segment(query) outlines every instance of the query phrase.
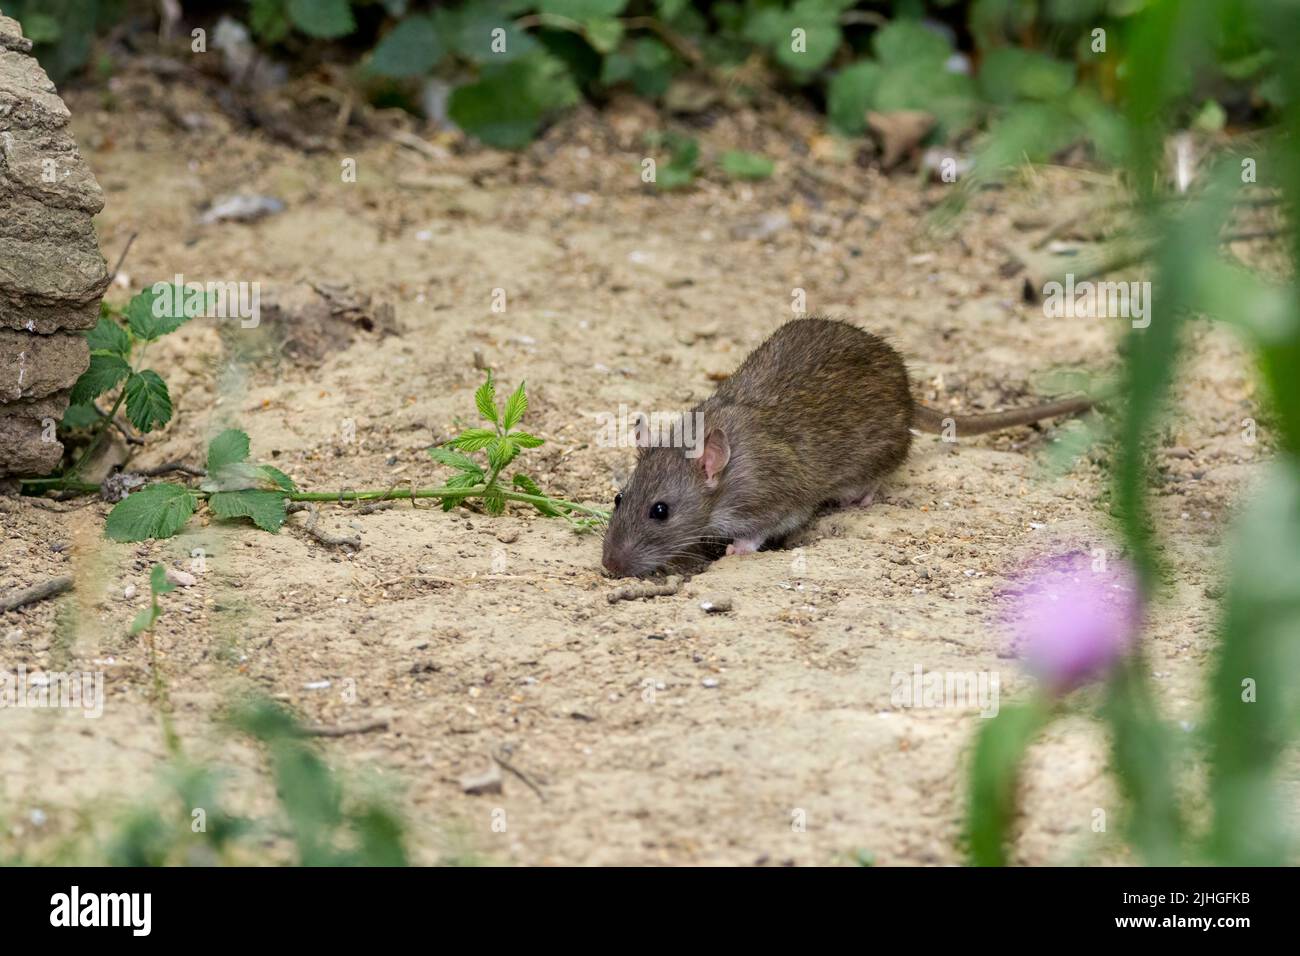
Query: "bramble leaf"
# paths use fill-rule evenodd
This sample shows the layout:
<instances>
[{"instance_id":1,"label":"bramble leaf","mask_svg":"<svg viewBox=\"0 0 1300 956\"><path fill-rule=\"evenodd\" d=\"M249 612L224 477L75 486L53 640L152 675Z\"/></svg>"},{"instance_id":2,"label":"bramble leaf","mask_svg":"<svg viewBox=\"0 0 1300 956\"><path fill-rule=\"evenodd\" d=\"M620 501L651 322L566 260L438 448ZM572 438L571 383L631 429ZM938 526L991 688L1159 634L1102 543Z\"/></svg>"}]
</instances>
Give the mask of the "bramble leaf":
<instances>
[{"instance_id":1,"label":"bramble leaf","mask_svg":"<svg viewBox=\"0 0 1300 956\"><path fill-rule=\"evenodd\" d=\"M489 463L494 469L499 470L503 469L517 456L519 449L512 441L510 437L495 438L487 447L487 452Z\"/></svg>"},{"instance_id":2,"label":"bramble leaf","mask_svg":"<svg viewBox=\"0 0 1300 956\"><path fill-rule=\"evenodd\" d=\"M103 417L91 402L82 404L70 404L66 410L60 423L60 428L66 431L91 427Z\"/></svg>"},{"instance_id":3,"label":"bramble leaf","mask_svg":"<svg viewBox=\"0 0 1300 956\"><path fill-rule=\"evenodd\" d=\"M141 432L148 433L156 427L166 424L171 418L173 410L168 390L166 384L158 374L150 369L131 375L126 384L126 416Z\"/></svg>"},{"instance_id":4,"label":"bramble leaf","mask_svg":"<svg viewBox=\"0 0 1300 956\"><path fill-rule=\"evenodd\" d=\"M290 493L295 493L299 490L294 481L286 474L282 471L272 466L266 465L258 466L259 472L280 489L285 492Z\"/></svg>"},{"instance_id":5,"label":"bramble leaf","mask_svg":"<svg viewBox=\"0 0 1300 956\"><path fill-rule=\"evenodd\" d=\"M130 366L117 355L92 354L88 368L73 386L70 399L71 404L78 405L92 402L96 397L113 388L124 378L131 373Z\"/></svg>"},{"instance_id":6,"label":"bramble leaf","mask_svg":"<svg viewBox=\"0 0 1300 956\"><path fill-rule=\"evenodd\" d=\"M444 53L444 45L431 18L423 15L412 15L405 18L384 37L375 48L370 61L370 68L381 75L396 78L418 76L426 73L440 61Z\"/></svg>"},{"instance_id":7,"label":"bramble leaf","mask_svg":"<svg viewBox=\"0 0 1300 956\"><path fill-rule=\"evenodd\" d=\"M101 315L95 327L86 334L87 345L92 352L100 351L107 352L125 359L129 355L131 348L131 340L126 330L111 318Z\"/></svg>"},{"instance_id":8,"label":"bramble leaf","mask_svg":"<svg viewBox=\"0 0 1300 956\"><path fill-rule=\"evenodd\" d=\"M208 500L209 506L219 519L250 518L257 527L275 533L280 529L287 517L284 492L280 491L269 491L253 489L212 493Z\"/></svg>"},{"instance_id":9,"label":"bramble leaf","mask_svg":"<svg viewBox=\"0 0 1300 956\"><path fill-rule=\"evenodd\" d=\"M428 450L431 457L440 464L446 465L462 472L474 473L481 476L483 472L482 468L471 458L445 447L433 447Z\"/></svg>"},{"instance_id":10,"label":"bramble leaf","mask_svg":"<svg viewBox=\"0 0 1300 956\"><path fill-rule=\"evenodd\" d=\"M207 460L207 470L210 475L214 475L221 470L231 464L245 461L250 453L250 440L248 434L239 429L227 429L214 438L209 445Z\"/></svg>"},{"instance_id":11,"label":"bramble leaf","mask_svg":"<svg viewBox=\"0 0 1300 956\"><path fill-rule=\"evenodd\" d=\"M514 444L521 448L532 448L539 447L545 443L543 439L526 432L521 432L518 431L510 433L510 437Z\"/></svg>"},{"instance_id":12,"label":"bramble leaf","mask_svg":"<svg viewBox=\"0 0 1300 956\"><path fill-rule=\"evenodd\" d=\"M497 439L497 433L491 429L477 428L473 428L465 430L446 444L459 449L470 452L481 450Z\"/></svg>"},{"instance_id":13,"label":"bramble leaf","mask_svg":"<svg viewBox=\"0 0 1300 956\"><path fill-rule=\"evenodd\" d=\"M528 407L528 401L525 389L525 383L521 381L520 385L509 397L506 403L502 423L503 428L508 431L517 425L522 419Z\"/></svg>"},{"instance_id":14,"label":"bramble leaf","mask_svg":"<svg viewBox=\"0 0 1300 956\"><path fill-rule=\"evenodd\" d=\"M197 497L185 487L167 483L152 485L131 495L117 504L109 514L106 524L106 534L110 539L121 542L132 542L171 537L182 528L197 506Z\"/></svg>"},{"instance_id":15,"label":"bramble leaf","mask_svg":"<svg viewBox=\"0 0 1300 956\"><path fill-rule=\"evenodd\" d=\"M513 476L512 483L518 489L526 494L545 497L539 486L528 475L518 473ZM549 517L556 517L562 513L550 505L537 502L531 502L532 506L541 513Z\"/></svg>"},{"instance_id":16,"label":"bramble leaf","mask_svg":"<svg viewBox=\"0 0 1300 956\"><path fill-rule=\"evenodd\" d=\"M499 422L498 413L495 400L495 384L490 370L486 380L475 392L475 402L481 416L485 419L495 424Z\"/></svg>"},{"instance_id":17,"label":"bramble leaf","mask_svg":"<svg viewBox=\"0 0 1300 956\"><path fill-rule=\"evenodd\" d=\"M212 301L207 292L196 286L192 288L160 283L139 293L130 300L126 309L127 320L132 333L140 341L150 341L174 331L190 319L205 313Z\"/></svg>"}]
</instances>

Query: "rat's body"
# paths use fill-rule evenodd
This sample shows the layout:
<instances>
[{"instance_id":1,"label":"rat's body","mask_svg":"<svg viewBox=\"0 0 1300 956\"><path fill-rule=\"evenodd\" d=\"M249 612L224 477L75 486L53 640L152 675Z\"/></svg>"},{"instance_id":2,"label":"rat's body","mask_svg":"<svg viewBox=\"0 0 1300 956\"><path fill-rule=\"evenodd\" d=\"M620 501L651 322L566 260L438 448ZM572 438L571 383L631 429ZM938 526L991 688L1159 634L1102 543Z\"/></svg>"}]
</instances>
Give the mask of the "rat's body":
<instances>
[{"instance_id":1,"label":"rat's body","mask_svg":"<svg viewBox=\"0 0 1300 956\"><path fill-rule=\"evenodd\" d=\"M642 576L671 566L697 564L726 545L727 553L749 553L776 542L806 524L823 505L869 504L879 481L903 463L910 447L913 427L940 432L946 416L913 402L906 367L897 352L881 339L845 322L804 318L784 324L746 358L737 371L692 412L702 423L694 450L679 443L639 448L637 468L618 499L604 542L603 564L614 575ZM1090 401L1078 399L1013 412L951 419L957 434L976 434L1086 409Z\"/></svg>"}]
</instances>

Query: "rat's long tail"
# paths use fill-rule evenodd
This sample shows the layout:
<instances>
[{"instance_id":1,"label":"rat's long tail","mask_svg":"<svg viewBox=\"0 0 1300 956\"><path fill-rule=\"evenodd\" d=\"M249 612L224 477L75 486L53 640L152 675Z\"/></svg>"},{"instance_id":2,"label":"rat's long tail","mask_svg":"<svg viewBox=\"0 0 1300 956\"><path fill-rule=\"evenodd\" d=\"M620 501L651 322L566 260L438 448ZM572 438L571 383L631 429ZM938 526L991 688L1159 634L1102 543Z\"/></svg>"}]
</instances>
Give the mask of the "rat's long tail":
<instances>
[{"instance_id":1,"label":"rat's long tail","mask_svg":"<svg viewBox=\"0 0 1300 956\"><path fill-rule=\"evenodd\" d=\"M937 434L943 434L947 422L951 421L957 436L977 435L1028 424L1044 419L1083 412L1093 407L1097 399L1080 397L1024 408L995 413L968 416L947 414L914 402L912 427L922 431Z\"/></svg>"}]
</instances>

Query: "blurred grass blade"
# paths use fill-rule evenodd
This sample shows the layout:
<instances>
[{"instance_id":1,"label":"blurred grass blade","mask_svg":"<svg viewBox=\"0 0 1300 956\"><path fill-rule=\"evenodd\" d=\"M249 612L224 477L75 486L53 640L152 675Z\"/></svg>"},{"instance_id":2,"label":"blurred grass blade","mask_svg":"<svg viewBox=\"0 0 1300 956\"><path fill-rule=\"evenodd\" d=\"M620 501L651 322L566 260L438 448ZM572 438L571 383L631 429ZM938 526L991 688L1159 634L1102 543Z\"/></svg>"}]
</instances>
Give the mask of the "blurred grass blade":
<instances>
[{"instance_id":1,"label":"blurred grass blade","mask_svg":"<svg viewBox=\"0 0 1300 956\"><path fill-rule=\"evenodd\" d=\"M983 721L977 737L971 771L967 825L971 863L981 866L1001 866L1006 864L1005 848L1015 813L1015 799L1020 767L1028 747L1047 721L1048 713L1040 703L1003 707L996 717Z\"/></svg>"}]
</instances>

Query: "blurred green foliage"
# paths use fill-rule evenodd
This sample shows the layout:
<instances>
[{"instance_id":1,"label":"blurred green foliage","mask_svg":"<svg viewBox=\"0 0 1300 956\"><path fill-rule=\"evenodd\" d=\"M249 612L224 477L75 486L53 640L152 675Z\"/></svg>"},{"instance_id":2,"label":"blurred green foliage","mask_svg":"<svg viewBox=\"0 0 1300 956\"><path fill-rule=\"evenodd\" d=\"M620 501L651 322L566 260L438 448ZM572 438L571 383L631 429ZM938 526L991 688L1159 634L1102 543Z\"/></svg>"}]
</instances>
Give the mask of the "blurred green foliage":
<instances>
[{"instance_id":1,"label":"blurred green foliage","mask_svg":"<svg viewBox=\"0 0 1300 956\"><path fill-rule=\"evenodd\" d=\"M1152 21L1156 0L903 0L870 4L847 0L470 0L245 0L205 5L191 15L214 18L222 12L246 22L261 45L291 60L311 44L335 44L337 57L354 62L380 98L389 103L394 88L408 87L405 103L418 103L418 82L433 77L452 88L448 112L454 122L489 145L518 149L532 140L550 118L586 97L600 102L620 87L671 105L674 85L689 74L706 74L742 98L758 82L776 84L826 110L830 128L847 137L864 133L866 111L924 110L936 116L933 140L950 139L998 119L1006 131L989 144L986 169L1042 158L1080 138L1091 141L1105 160L1118 160L1122 125L1114 107L1124 76L1168 75L1167 104L1177 118L1205 115L1207 122L1272 115L1286 104L1283 58L1261 33L1250 0L1188 5L1203 11L1191 34L1205 53L1192 73L1173 63L1149 70L1131 61L1135 47L1119 39L1129 24ZM22 20L39 56L56 80L87 60L93 36L134 10L133 29L147 23L148 6L126 0L12 0L3 6ZM1140 81L1126 86L1140 98Z\"/></svg>"},{"instance_id":2,"label":"blurred green foliage","mask_svg":"<svg viewBox=\"0 0 1300 956\"><path fill-rule=\"evenodd\" d=\"M1159 528L1148 502L1152 440L1182 358L1187 324L1201 316L1235 328L1255 358L1265 390L1263 405L1228 427L1240 427L1244 457L1255 442L1276 448L1276 457L1242 509L1232 536L1215 659L1208 675L1206 722L1185 736L1167 726L1141 655L1118 668L1108 680L1100 713L1112 739L1112 767L1127 803L1122 831L1141 862L1277 865L1296 863L1297 842L1285 809L1295 790L1283 762L1293 758L1300 729L1300 373L1300 286L1294 271L1300 259L1300 156L1293 146L1300 136L1300 100L1281 94L1300 89L1300 16L1290 0L1153 1L1139 4L1119 40L1128 55L1117 93L1122 122L1112 130L1136 199L1135 213L1153 239L1151 323L1127 334L1113 478L1115 516L1150 601L1158 603L1164 590ZM1277 127L1259 133L1245 154L1225 151L1210 163L1187 194L1175 194L1163 172L1165 143L1190 118L1188 108L1207 81L1257 79L1254 95L1280 111ZM1025 751L1054 710L1039 706L1040 722L1025 720L1029 707L1006 708L978 734L970 784L967 830L972 862L1004 864L1012 827L1016 778ZM1291 262L1285 281L1255 274L1226 255L1221 238L1238 202L1280 195ZM1209 786L1205 798L1186 782L1190 762L1208 768Z\"/></svg>"},{"instance_id":3,"label":"blurred green foliage","mask_svg":"<svg viewBox=\"0 0 1300 956\"><path fill-rule=\"evenodd\" d=\"M81 830L46 854L0 859L5 865L78 865L106 863L113 866L247 865L266 861L265 847L286 835L293 843L295 864L309 866L407 866L405 823L382 794L358 793L355 785L347 786L325 763L295 718L278 704L260 697L242 703L230 713L229 726L259 746L266 759L266 776L278 799L280 814L263 818L238 817L225 808L221 790L230 773L218 766L194 762L182 753L178 740L168 734L170 758L161 771L161 791L132 805L117 821L102 844L94 837L93 810L85 811ZM461 863L476 863L474 856L462 854Z\"/></svg>"}]
</instances>

